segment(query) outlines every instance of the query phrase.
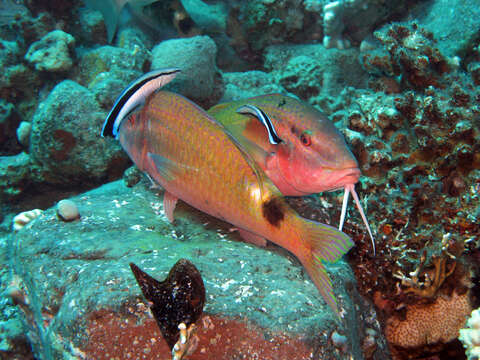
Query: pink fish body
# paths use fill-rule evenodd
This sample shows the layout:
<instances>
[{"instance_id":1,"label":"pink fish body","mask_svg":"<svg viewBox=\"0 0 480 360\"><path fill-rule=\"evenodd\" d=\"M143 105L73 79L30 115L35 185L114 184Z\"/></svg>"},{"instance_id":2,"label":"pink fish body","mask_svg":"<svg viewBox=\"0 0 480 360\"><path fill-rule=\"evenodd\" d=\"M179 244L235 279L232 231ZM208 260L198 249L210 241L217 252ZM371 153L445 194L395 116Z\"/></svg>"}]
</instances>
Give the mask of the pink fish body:
<instances>
[{"instance_id":1,"label":"pink fish body","mask_svg":"<svg viewBox=\"0 0 480 360\"><path fill-rule=\"evenodd\" d=\"M215 217L225 220L253 237L265 238L294 253L304 266L327 303L337 313L337 307L331 283L321 261L336 261L354 245L349 237L335 228L302 218L287 205L279 191L243 149L219 123L200 108L186 98L170 92L161 91L147 97L145 104L140 110L118 123L118 138L122 146L137 166L165 188L164 205L168 217L173 220L173 211L177 198Z\"/></svg>"},{"instance_id":2,"label":"pink fish body","mask_svg":"<svg viewBox=\"0 0 480 360\"><path fill-rule=\"evenodd\" d=\"M270 94L216 105L207 112L218 120L247 150L272 181L285 196L299 196L345 188L345 193L339 228L343 226L349 193L352 193L373 243L373 236L353 185L358 182L361 173L357 161L349 149L343 136L326 116L312 106L291 97L280 94ZM278 143L273 144L267 135L269 131L259 118L266 117L279 138Z\"/></svg>"},{"instance_id":3,"label":"pink fish body","mask_svg":"<svg viewBox=\"0 0 480 360\"><path fill-rule=\"evenodd\" d=\"M257 153L257 162L282 193L287 196L298 196L343 188L347 184L353 184L358 181L360 174L357 161L347 146L343 137L337 129L325 115L313 107L294 98L279 94L272 94L216 105L207 112L221 123L241 142L241 136L258 145L264 153ZM268 140L264 126L251 114L247 115L236 111L246 104L253 105L265 112L270 119L278 135L282 141L278 144L271 144Z\"/></svg>"}]
</instances>

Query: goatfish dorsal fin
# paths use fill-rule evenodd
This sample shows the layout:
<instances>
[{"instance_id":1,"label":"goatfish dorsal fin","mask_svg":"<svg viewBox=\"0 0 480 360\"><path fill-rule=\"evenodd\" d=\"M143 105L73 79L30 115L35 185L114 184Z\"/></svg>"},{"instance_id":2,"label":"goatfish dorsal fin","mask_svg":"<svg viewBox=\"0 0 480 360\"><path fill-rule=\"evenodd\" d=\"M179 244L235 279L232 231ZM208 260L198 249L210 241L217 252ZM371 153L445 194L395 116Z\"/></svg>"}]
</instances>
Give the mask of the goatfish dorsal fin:
<instances>
[{"instance_id":1,"label":"goatfish dorsal fin","mask_svg":"<svg viewBox=\"0 0 480 360\"><path fill-rule=\"evenodd\" d=\"M281 143L282 139L278 135L275 129L271 120L265 112L259 108L253 105L247 104L237 108L236 112L243 114L249 114L254 116L264 125L267 130L269 138L270 143L274 145Z\"/></svg>"},{"instance_id":2,"label":"goatfish dorsal fin","mask_svg":"<svg viewBox=\"0 0 480 360\"><path fill-rule=\"evenodd\" d=\"M167 68L152 71L144 75L133 82L120 94L105 121L101 133L101 137L110 136L117 137L120 124L124 118L139 106L143 104L146 98L155 91L173 80L180 71L178 68Z\"/></svg>"}]
</instances>

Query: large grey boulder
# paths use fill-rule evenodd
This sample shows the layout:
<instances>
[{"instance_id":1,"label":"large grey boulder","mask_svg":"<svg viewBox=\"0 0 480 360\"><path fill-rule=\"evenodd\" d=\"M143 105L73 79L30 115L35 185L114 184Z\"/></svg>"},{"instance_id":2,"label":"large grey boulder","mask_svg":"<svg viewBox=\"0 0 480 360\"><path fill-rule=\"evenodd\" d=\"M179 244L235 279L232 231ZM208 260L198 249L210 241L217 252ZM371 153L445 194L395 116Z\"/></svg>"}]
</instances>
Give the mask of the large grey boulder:
<instances>
[{"instance_id":1,"label":"large grey boulder","mask_svg":"<svg viewBox=\"0 0 480 360\"><path fill-rule=\"evenodd\" d=\"M16 255L13 261L16 274L20 276L32 308L38 315L25 319L29 330L27 334L38 356L70 352L74 349L84 349L90 337L86 329L92 312L103 309L120 313L137 302L140 292L128 264L133 262L156 278L163 279L173 264L182 257L193 262L202 274L207 294L205 313L260 325L266 333L285 332L316 348L314 359L362 359L361 342L367 327L377 327L365 318L372 316L372 311L359 296L352 270L344 260L328 266L342 314L342 320L338 321L298 262L278 247L263 249L236 240L237 236L229 231L229 226L180 203L175 213L176 219L173 225L166 220L160 197L142 182L132 188L127 188L121 181L117 181L71 199L78 205L81 216L79 220L67 223L58 219L54 208L47 210L28 227L21 230L16 235ZM341 344L333 345L330 337L346 336ZM48 322L43 321L40 309L49 314Z\"/></svg>"},{"instance_id":2,"label":"large grey boulder","mask_svg":"<svg viewBox=\"0 0 480 360\"><path fill-rule=\"evenodd\" d=\"M289 45L273 45L266 48L265 53L265 67L271 71L277 80L284 88L305 100L319 96L337 96L347 86L362 88L366 86L367 78L367 73L362 69L358 60L358 49L339 50L335 49L326 49L322 44L296 45Z\"/></svg>"},{"instance_id":3,"label":"large grey boulder","mask_svg":"<svg viewBox=\"0 0 480 360\"><path fill-rule=\"evenodd\" d=\"M223 91L223 86L220 74L216 65L217 48L214 41L209 36L198 36L190 38L166 40L155 46L152 51L152 61L151 70L155 69L177 67L183 70L166 88L179 93L207 107L214 105L221 98Z\"/></svg>"},{"instance_id":4,"label":"large grey boulder","mask_svg":"<svg viewBox=\"0 0 480 360\"><path fill-rule=\"evenodd\" d=\"M39 164L41 168L39 177L47 182L57 184L78 184L97 181L119 176L127 166L128 162L127 157L118 145L113 145L113 140L100 138L100 132L106 115L96 101L92 92L77 83L70 80L65 80L57 85L48 96L45 101L40 104L33 118L30 142L30 153L35 163Z\"/></svg>"}]
</instances>

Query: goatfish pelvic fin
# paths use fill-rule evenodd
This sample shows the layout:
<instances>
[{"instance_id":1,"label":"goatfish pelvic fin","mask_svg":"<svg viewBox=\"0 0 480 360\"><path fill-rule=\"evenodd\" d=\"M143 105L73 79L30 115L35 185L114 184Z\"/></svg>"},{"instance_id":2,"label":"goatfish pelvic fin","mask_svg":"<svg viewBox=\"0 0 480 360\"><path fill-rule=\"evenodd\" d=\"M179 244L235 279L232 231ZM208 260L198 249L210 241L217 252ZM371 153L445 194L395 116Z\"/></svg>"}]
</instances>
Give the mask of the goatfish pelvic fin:
<instances>
[{"instance_id":1,"label":"goatfish pelvic fin","mask_svg":"<svg viewBox=\"0 0 480 360\"><path fill-rule=\"evenodd\" d=\"M101 137L110 136L117 138L120 125L123 119L144 103L146 98L154 92L168 83L176 77L181 70L177 68L168 68L164 69L160 69L149 72L128 85L116 100L112 109L105 120L101 133Z\"/></svg>"}]
</instances>

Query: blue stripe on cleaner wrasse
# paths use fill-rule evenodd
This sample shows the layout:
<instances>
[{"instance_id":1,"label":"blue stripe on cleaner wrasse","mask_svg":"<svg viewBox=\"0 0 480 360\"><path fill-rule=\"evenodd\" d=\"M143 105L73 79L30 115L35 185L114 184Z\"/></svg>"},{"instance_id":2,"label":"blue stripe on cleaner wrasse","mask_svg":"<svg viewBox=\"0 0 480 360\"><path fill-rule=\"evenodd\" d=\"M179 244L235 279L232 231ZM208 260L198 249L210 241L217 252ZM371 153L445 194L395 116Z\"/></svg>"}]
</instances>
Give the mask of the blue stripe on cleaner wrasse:
<instances>
[{"instance_id":1,"label":"blue stripe on cleaner wrasse","mask_svg":"<svg viewBox=\"0 0 480 360\"><path fill-rule=\"evenodd\" d=\"M264 111L257 107L249 104L237 108L236 112L244 114L250 114L256 116L262 124L266 127L268 134L269 140L272 145L276 145L282 142L282 139L278 135L274 127L272 122L268 116Z\"/></svg>"},{"instance_id":2,"label":"blue stripe on cleaner wrasse","mask_svg":"<svg viewBox=\"0 0 480 360\"><path fill-rule=\"evenodd\" d=\"M146 74L129 84L119 96L118 96L112 109L108 115L101 132L101 136L112 136L117 138L118 133L118 129L122 120L135 110L135 109L144 104L146 98L153 92L172 80L181 70L177 68L169 68L167 69L154 70Z\"/></svg>"},{"instance_id":3,"label":"blue stripe on cleaner wrasse","mask_svg":"<svg viewBox=\"0 0 480 360\"><path fill-rule=\"evenodd\" d=\"M241 144L215 119L194 103L180 95L166 91L155 91L145 83L150 92L142 107L133 112L117 110L119 114L130 114L127 121L122 121L122 117L109 116L106 121L104 135L115 136L136 165L164 188L164 210L168 220L173 220L174 207L178 199L210 215L232 224L246 240L257 239L266 239L289 251L298 258L326 302L339 317L339 312L332 284L323 263L337 261L354 245L350 237L333 227L303 218L288 205L280 192L249 154L246 144ZM174 78L178 71L156 70L157 83L164 85ZM131 97L143 97L147 91L143 90L142 96L130 91L123 92ZM148 73L141 79L151 78ZM130 102L123 99L124 106Z\"/></svg>"}]
</instances>

